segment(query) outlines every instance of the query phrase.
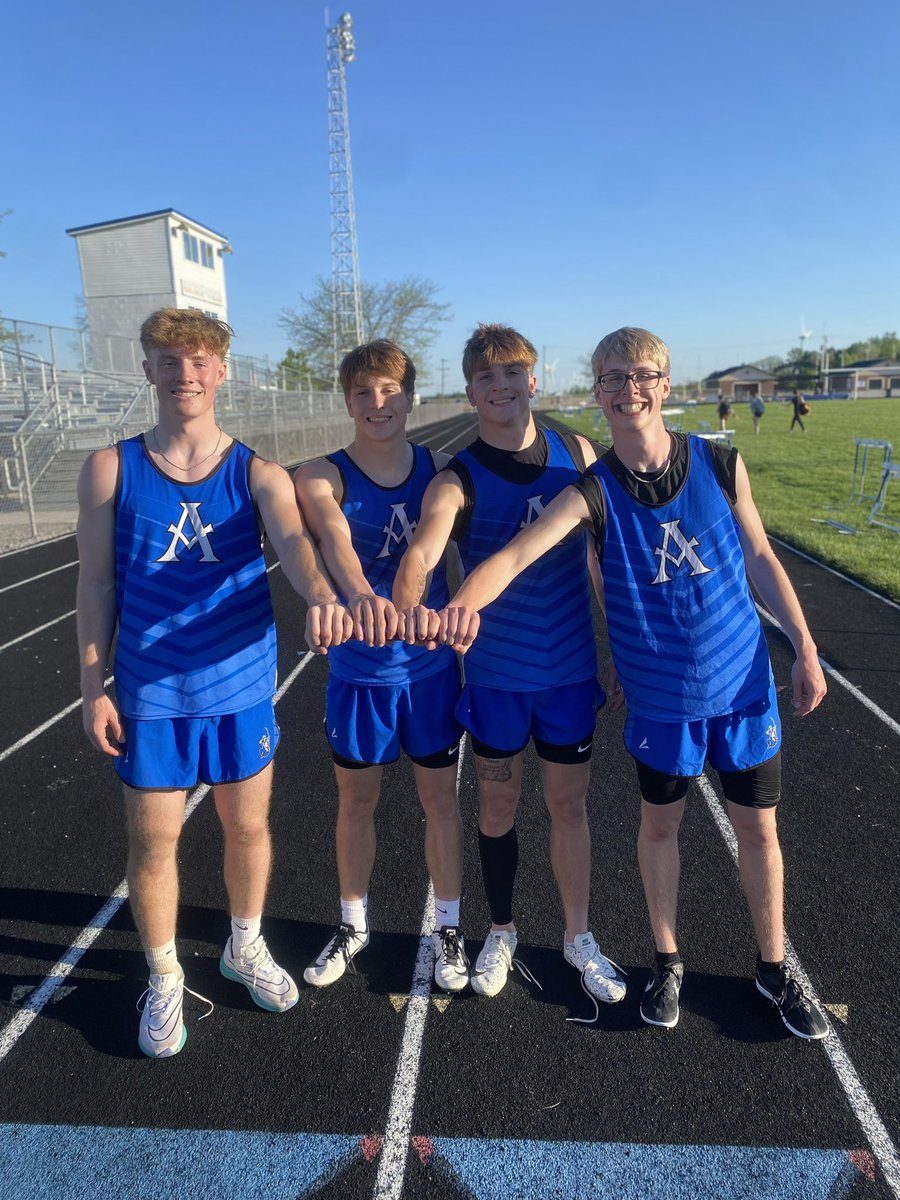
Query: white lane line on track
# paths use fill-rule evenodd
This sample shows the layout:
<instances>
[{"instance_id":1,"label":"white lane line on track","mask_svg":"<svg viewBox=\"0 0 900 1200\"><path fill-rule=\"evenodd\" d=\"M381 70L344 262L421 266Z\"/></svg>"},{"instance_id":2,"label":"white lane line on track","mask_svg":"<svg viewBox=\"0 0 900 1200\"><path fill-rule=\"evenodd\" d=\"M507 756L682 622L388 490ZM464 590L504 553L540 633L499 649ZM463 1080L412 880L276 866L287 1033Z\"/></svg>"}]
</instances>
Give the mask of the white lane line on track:
<instances>
[{"instance_id":1,"label":"white lane line on track","mask_svg":"<svg viewBox=\"0 0 900 1200\"><path fill-rule=\"evenodd\" d=\"M825 673L831 677L842 686L895 733L900 735L900 724L870 699L823 658L819 655L819 661ZM784 630L776 618L757 602L756 607L763 619L784 634Z\"/></svg>"},{"instance_id":2,"label":"white lane line on track","mask_svg":"<svg viewBox=\"0 0 900 1200\"><path fill-rule=\"evenodd\" d=\"M873 598L882 602L896 609L900 609L900 605L883 595L869 588L818 559L798 549L791 544L769 534L769 540L856 588L864 592Z\"/></svg>"},{"instance_id":3,"label":"white lane line on track","mask_svg":"<svg viewBox=\"0 0 900 1200\"><path fill-rule=\"evenodd\" d=\"M76 610L72 610L58 617L15 638L0 646L0 652L1 652L41 632L66 619L75 615Z\"/></svg>"},{"instance_id":4,"label":"white lane line on track","mask_svg":"<svg viewBox=\"0 0 900 1200\"><path fill-rule=\"evenodd\" d=\"M6 585L0 589L0 595L14 589L47 577L60 571L78 565L78 559L73 561L14 583Z\"/></svg>"},{"instance_id":5,"label":"white lane line on track","mask_svg":"<svg viewBox=\"0 0 900 1200\"><path fill-rule=\"evenodd\" d=\"M821 1043L849 1103L893 1193L900 1200L900 1157L886 1128L840 1040L832 1021L831 1035ZM738 860L737 841L726 811L705 774L697 782L716 825L736 865ZM785 936L785 960L808 996L821 1006L821 1002L798 958L790 940Z\"/></svg>"},{"instance_id":6,"label":"white lane line on track","mask_svg":"<svg viewBox=\"0 0 900 1200\"><path fill-rule=\"evenodd\" d=\"M420 942L414 969L404 1027L404 1032L392 1089L386 1129L373 1196L375 1200L401 1200L411 1133L412 1120L425 1024L429 1010L434 957L431 939L435 918L433 889L430 880L420 931ZM467 738L462 735L456 783L457 798Z\"/></svg>"},{"instance_id":7,"label":"white lane line on track","mask_svg":"<svg viewBox=\"0 0 900 1200\"><path fill-rule=\"evenodd\" d=\"M16 554L29 552L68 538L74 538L75 534L73 532L59 535L52 538L43 539L37 542L24 546L12 548L4 551L0 551L0 558L10 557Z\"/></svg>"},{"instance_id":8,"label":"white lane line on track","mask_svg":"<svg viewBox=\"0 0 900 1200\"><path fill-rule=\"evenodd\" d=\"M108 925L128 896L127 882L122 880L109 899L71 944L42 982L30 995L22 1007L0 1032L0 1064L68 977L83 955ZM274 698L274 704L278 703L300 673L316 655L308 651L281 685ZM210 790L209 785L201 784L188 797L184 819L185 824L200 802Z\"/></svg>"}]
</instances>

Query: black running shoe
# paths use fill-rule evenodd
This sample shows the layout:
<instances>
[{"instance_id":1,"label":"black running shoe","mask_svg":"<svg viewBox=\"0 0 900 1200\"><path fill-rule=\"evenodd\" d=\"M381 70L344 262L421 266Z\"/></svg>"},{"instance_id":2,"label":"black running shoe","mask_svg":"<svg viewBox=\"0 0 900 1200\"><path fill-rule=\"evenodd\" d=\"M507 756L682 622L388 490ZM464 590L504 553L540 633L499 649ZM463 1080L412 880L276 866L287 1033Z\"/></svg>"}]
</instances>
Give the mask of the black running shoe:
<instances>
[{"instance_id":1,"label":"black running shoe","mask_svg":"<svg viewBox=\"0 0 900 1200\"><path fill-rule=\"evenodd\" d=\"M673 1029L679 1018L679 996L683 978L684 966L681 962L667 964L658 971L651 971L640 1006L640 1014L643 1021L652 1025Z\"/></svg>"},{"instance_id":2,"label":"black running shoe","mask_svg":"<svg viewBox=\"0 0 900 1200\"><path fill-rule=\"evenodd\" d=\"M830 1030L826 1017L819 1007L805 992L801 984L792 977L786 964L781 964L777 970L763 974L757 965L756 986L761 994L772 1002L777 1009L785 1026L796 1036L806 1040L819 1040L829 1036Z\"/></svg>"}]
</instances>

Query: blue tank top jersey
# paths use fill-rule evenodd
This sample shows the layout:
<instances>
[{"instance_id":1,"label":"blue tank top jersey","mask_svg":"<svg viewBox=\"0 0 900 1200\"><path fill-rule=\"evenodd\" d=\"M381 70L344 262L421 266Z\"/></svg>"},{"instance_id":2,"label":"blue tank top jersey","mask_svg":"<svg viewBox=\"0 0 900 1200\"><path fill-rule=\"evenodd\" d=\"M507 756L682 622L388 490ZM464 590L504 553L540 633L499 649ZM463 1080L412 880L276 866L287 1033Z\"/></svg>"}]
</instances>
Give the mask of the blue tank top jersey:
<instances>
[{"instance_id":1,"label":"blue tank top jersey","mask_svg":"<svg viewBox=\"0 0 900 1200\"><path fill-rule=\"evenodd\" d=\"M274 619L256 511L249 487L249 467L254 452L236 441L225 459L207 479L192 483L175 482L158 470L145 451L142 436L119 442L120 474L116 505L116 588L119 625L115 661L116 696L121 710L127 717L144 719L222 715L243 710L275 694L277 660Z\"/></svg>"},{"instance_id":2,"label":"blue tank top jersey","mask_svg":"<svg viewBox=\"0 0 900 1200\"><path fill-rule=\"evenodd\" d=\"M586 557L586 535L579 531L558 544L518 576L500 596L481 611L480 631L464 660L466 683L510 691L543 690L592 678L597 672ZM557 432L547 429L538 434L546 437L548 452L546 468L533 483L515 483L491 470L466 449L456 455L454 461L462 464L470 476L474 498L467 527L457 542L466 574L507 544L522 529L526 528L565 487L577 481L581 472Z\"/></svg>"},{"instance_id":3,"label":"blue tank top jersey","mask_svg":"<svg viewBox=\"0 0 900 1200\"><path fill-rule=\"evenodd\" d=\"M738 524L714 469L709 445L703 438L687 437L688 463L684 481L669 500L652 505L641 504L622 484L602 459L589 467L602 486L607 511L601 558L609 639L615 664L631 710L658 721L692 720L730 713L766 696L773 676L763 630L748 586Z\"/></svg>"},{"instance_id":4,"label":"blue tank top jersey","mask_svg":"<svg viewBox=\"0 0 900 1200\"><path fill-rule=\"evenodd\" d=\"M409 477L397 487L384 487L371 480L342 449L326 457L339 468L343 483L342 510L349 523L352 543L366 578L375 593L390 599L397 568L418 523L424 492L436 473L429 449L413 445L414 461ZM332 674L346 682L368 685L399 685L430 675L448 665L456 657L448 646L432 651L396 640L385 647L369 647L354 640L330 650L328 657ZM428 600L429 607L440 609L447 604L449 596L444 560L434 569Z\"/></svg>"}]
</instances>

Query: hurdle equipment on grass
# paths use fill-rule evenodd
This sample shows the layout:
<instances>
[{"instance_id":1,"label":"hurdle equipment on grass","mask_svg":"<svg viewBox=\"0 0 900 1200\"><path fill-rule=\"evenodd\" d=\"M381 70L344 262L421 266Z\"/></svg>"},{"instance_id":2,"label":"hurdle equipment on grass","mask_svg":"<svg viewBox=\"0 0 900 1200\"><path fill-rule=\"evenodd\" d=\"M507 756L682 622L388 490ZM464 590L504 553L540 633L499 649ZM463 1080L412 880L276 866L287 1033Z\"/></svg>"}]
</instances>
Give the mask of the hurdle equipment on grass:
<instances>
[{"instance_id":1,"label":"hurdle equipment on grass","mask_svg":"<svg viewBox=\"0 0 900 1200\"><path fill-rule=\"evenodd\" d=\"M891 480L900 480L900 463L886 462L883 468L881 485L872 508L868 517L867 524L880 526L900 534L900 519L892 519L883 515L888 487Z\"/></svg>"},{"instance_id":2,"label":"hurdle equipment on grass","mask_svg":"<svg viewBox=\"0 0 900 1200\"><path fill-rule=\"evenodd\" d=\"M855 438L855 455L850 497L850 502L866 500L877 502L877 494L866 494L864 490L868 456L870 451L882 450L881 474L884 475L884 469L892 460L892 443L884 440L867 438Z\"/></svg>"}]
</instances>

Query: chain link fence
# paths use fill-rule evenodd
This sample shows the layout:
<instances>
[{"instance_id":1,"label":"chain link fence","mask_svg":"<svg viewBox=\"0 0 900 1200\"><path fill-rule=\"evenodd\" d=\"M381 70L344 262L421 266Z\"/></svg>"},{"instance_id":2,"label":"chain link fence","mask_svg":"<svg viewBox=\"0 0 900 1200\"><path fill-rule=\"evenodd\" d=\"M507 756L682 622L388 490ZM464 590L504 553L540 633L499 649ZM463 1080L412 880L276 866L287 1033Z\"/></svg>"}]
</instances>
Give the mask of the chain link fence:
<instances>
[{"instance_id":1,"label":"chain link fence","mask_svg":"<svg viewBox=\"0 0 900 1200\"><path fill-rule=\"evenodd\" d=\"M6 322L0 349L0 552L73 531L77 515L76 487L78 475L87 453L153 427L157 417L155 391L139 371L113 374L88 367L82 343L67 336L79 331L32 325L26 342L25 322ZM218 392L216 410L219 423L227 433L252 446L260 455L288 466L331 452L344 444L353 434L342 394L278 386L291 382L256 359L229 358L229 376ZM411 429L459 414L461 403L448 401L414 406L408 424ZM7 335L11 325L19 331L18 343Z\"/></svg>"}]
</instances>

